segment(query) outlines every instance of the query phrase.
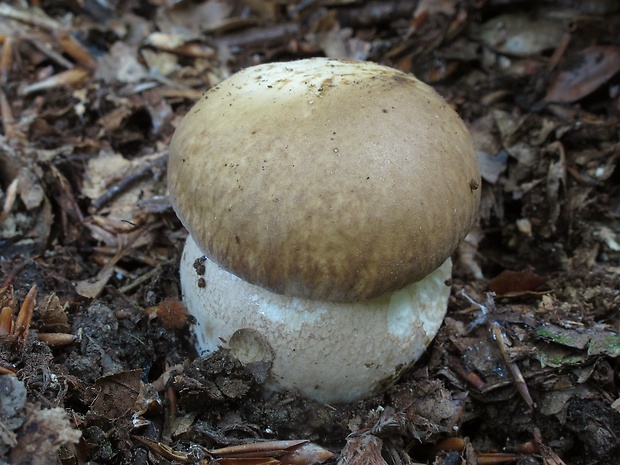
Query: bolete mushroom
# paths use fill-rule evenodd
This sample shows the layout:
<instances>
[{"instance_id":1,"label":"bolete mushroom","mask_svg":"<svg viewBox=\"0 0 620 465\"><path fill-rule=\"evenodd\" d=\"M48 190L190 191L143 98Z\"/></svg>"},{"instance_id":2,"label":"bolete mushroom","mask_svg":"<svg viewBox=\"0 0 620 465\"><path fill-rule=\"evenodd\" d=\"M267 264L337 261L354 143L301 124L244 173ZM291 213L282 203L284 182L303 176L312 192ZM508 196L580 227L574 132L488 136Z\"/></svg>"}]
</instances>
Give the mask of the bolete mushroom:
<instances>
[{"instance_id":1,"label":"bolete mushroom","mask_svg":"<svg viewBox=\"0 0 620 465\"><path fill-rule=\"evenodd\" d=\"M470 134L459 116L431 87L403 72L369 62L316 58L283 63L264 64L244 69L209 90L180 123L171 142L168 175L171 204L190 233L181 261L181 280L185 303L196 320L197 349L209 353L226 346L244 363L265 362L270 368L265 384L268 389L296 388L307 397L326 403L346 402L371 396L394 382L424 351L440 327L447 308L452 253L470 229L478 207L480 174Z\"/></svg>"}]
</instances>

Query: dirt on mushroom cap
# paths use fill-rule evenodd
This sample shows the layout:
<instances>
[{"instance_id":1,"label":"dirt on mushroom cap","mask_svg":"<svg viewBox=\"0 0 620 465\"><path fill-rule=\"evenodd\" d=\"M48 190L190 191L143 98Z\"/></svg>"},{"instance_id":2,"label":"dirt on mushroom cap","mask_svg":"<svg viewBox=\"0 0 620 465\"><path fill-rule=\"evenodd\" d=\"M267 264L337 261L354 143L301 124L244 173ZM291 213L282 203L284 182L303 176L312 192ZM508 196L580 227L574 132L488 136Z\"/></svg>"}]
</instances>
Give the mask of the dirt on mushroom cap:
<instances>
[{"instance_id":1,"label":"dirt on mushroom cap","mask_svg":"<svg viewBox=\"0 0 620 465\"><path fill-rule=\"evenodd\" d=\"M417 281L444 262L471 227L479 203L479 189L472 189L472 180L481 180L469 131L451 107L429 87L408 74L370 63L324 59L312 59L247 68L207 92L181 123L173 137L169 167L169 185L172 202L180 218L208 256L239 277L277 293L322 300L351 301L368 299Z\"/></svg>"}]
</instances>

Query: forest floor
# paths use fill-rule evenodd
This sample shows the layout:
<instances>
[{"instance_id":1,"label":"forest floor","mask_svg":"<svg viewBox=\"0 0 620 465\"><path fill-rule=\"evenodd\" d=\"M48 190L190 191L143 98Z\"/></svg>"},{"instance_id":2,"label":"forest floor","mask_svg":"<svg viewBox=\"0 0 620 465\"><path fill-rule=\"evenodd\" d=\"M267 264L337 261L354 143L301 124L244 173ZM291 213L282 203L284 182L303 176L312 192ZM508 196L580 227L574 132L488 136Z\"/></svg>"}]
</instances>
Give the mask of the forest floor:
<instances>
[{"instance_id":1,"label":"forest floor","mask_svg":"<svg viewBox=\"0 0 620 465\"><path fill-rule=\"evenodd\" d=\"M387 1L321 0L297 2L282 0L195 1L131 0L125 2L26 0L0 3L0 393L0 463L124 464L218 462L222 464L310 463L322 460L343 464L489 464L608 465L620 463L620 34L620 6L614 0L537 2L498 0ZM258 380L225 351L203 359L193 349L190 320L179 306L178 260L186 234L166 198L166 163L169 141L179 121L204 91L240 69L254 64L313 56L371 60L409 72L436 88L468 123L478 152L483 177L480 219L455 256L453 290L445 323L423 358L384 394L348 405L320 405L287 391L264 399ZM249 448L249 458L239 459L239 444ZM292 450L307 452L292 461ZM307 440L333 453L308 446Z\"/></svg>"}]
</instances>

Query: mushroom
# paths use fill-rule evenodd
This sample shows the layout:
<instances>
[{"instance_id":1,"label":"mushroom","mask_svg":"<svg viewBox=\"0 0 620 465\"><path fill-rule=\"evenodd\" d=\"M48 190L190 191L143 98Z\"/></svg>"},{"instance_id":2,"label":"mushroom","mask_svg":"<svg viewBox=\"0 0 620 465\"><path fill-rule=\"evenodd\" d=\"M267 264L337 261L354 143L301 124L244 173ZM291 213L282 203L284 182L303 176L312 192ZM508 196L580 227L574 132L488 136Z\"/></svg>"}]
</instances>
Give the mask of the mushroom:
<instances>
[{"instance_id":1,"label":"mushroom","mask_svg":"<svg viewBox=\"0 0 620 465\"><path fill-rule=\"evenodd\" d=\"M266 390L297 389L302 395L324 403L348 402L374 395L394 382L422 354L436 334L445 315L450 289L451 255L472 226L479 203L480 172L470 134L459 116L434 90L411 75L370 62L315 58L290 62L265 64L244 69L209 90L180 123L171 141L168 177L170 198L175 211L190 233L181 259L180 272L184 301L195 320L197 348L206 354L225 346L245 365L270 367L265 382Z\"/></svg>"}]
</instances>

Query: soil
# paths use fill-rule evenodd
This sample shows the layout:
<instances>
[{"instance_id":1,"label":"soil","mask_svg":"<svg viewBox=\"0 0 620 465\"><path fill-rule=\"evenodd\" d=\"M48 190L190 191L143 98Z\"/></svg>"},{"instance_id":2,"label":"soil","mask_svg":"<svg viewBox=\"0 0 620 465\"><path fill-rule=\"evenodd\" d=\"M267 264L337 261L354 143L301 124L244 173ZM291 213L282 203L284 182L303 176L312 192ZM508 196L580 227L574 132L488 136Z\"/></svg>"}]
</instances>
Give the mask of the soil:
<instances>
[{"instance_id":1,"label":"soil","mask_svg":"<svg viewBox=\"0 0 620 465\"><path fill-rule=\"evenodd\" d=\"M110 2L32 0L0 4L0 308L0 463L216 463L463 464L620 464L620 121L620 6L614 1L571 2L484 1L192 1L138 0ZM265 398L261 388L269 367L244 367L225 350L200 358L193 349L192 320L180 302L178 260L186 234L167 201L165 183L167 148L176 125L203 92L237 70L256 63L319 56L372 60L412 73L435 87L469 124L479 157L483 178L479 221L457 251L448 316L425 355L394 385L376 397L345 405L321 405L286 391Z\"/></svg>"}]
</instances>

